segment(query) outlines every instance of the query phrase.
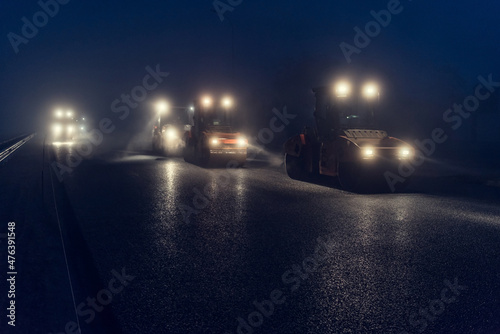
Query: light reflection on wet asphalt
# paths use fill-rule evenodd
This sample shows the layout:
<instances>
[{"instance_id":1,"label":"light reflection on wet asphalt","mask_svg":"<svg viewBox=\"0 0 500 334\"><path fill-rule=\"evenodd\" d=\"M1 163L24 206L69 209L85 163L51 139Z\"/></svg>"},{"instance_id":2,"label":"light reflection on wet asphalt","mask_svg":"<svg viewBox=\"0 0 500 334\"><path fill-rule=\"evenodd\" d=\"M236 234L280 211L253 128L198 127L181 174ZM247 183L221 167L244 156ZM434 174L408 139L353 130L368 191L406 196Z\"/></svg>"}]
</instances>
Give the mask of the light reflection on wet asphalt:
<instances>
[{"instance_id":1,"label":"light reflection on wet asphalt","mask_svg":"<svg viewBox=\"0 0 500 334\"><path fill-rule=\"evenodd\" d=\"M247 167L235 170L205 169L186 163L180 158L161 158L145 154L117 159L85 161L66 182L73 205L100 272L125 265L138 279L113 304L113 309L126 332L187 333L358 333L417 333L421 329L430 333L480 333L500 325L500 303L494 296L500 295L497 273L499 268L500 222L498 205L460 198L413 192L398 194L354 194L320 184L290 180L277 165L270 167L249 163ZM448 305L443 313L427 318L418 313L421 308L428 308L429 300L437 298L445 280L455 278L469 287L456 303ZM304 270L303 261L314 253L319 237L328 239L331 249L328 256L310 273ZM274 304L272 314L259 318L256 304L269 299L273 290L280 290L286 301L282 304ZM294 271L284 279L283 275L290 270Z\"/></svg>"}]
</instances>

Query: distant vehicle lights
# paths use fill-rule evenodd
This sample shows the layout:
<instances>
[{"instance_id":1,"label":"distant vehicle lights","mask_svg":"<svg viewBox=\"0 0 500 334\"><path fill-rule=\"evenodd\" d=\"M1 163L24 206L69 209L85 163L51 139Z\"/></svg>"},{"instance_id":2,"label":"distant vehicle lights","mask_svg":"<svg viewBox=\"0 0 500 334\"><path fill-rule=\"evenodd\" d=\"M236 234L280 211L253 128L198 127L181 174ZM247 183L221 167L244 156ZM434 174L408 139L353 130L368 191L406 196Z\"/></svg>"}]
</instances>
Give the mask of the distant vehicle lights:
<instances>
[{"instance_id":1,"label":"distant vehicle lights","mask_svg":"<svg viewBox=\"0 0 500 334\"><path fill-rule=\"evenodd\" d=\"M53 144L59 145L72 143L75 136L79 136L80 130L83 132L84 128L83 123L81 126L77 123L79 119L75 119L75 114L72 109L60 108L56 108L53 113L53 121L49 129Z\"/></svg>"},{"instance_id":2,"label":"distant vehicle lights","mask_svg":"<svg viewBox=\"0 0 500 334\"><path fill-rule=\"evenodd\" d=\"M334 91L336 98L349 98L352 94L352 86L350 82L346 81L340 81L334 85ZM374 99L379 97L380 92L379 88L377 84L372 82L370 82L363 85L360 93L365 99L370 100Z\"/></svg>"}]
</instances>

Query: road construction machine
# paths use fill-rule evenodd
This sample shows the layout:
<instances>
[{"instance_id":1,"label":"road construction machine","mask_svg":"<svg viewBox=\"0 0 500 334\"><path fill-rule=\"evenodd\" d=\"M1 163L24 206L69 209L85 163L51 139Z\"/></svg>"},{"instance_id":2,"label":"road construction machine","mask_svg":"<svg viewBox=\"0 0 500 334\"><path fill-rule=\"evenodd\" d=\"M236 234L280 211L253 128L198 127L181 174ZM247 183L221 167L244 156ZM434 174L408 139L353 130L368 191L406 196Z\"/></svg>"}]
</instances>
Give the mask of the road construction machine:
<instances>
[{"instance_id":1,"label":"road construction machine","mask_svg":"<svg viewBox=\"0 0 500 334\"><path fill-rule=\"evenodd\" d=\"M191 128L188 119L188 113L187 108L179 107L171 107L160 101L157 106L157 113L152 132L152 148L155 153L171 156L181 155L183 151L184 145L183 134Z\"/></svg>"},{"instance_id":2,"label":"road construction machine","mask_svg":"<svg viewBox=\"0 0 500 334\"><path fill-rule=\"evenodd\" d=\"M52 116L50 127L49 136L49 140L54 144L72 144L75 139L76 139L80 132L78 126L77 120L74 113L71 109L65 110L61 109L57 109Z\"/></svg>"},{"instance_id":3,"label":"road construction machine","mask_svg":"<svg viewBox=\"0 0 500 334\"><path fill-rule=\"evenodd\" d=\"M224 97L218 103L209 96L206 96L201 99L195 100L192 107L193 111L193 126L185 133L184 138L185 145L184 150L184 157L185 161L197 164L202 166L219 165L233 161L237 166L242 166L246 163L247 154L248 140L240 133L233 129L232 122L235 110L234 105L234 101L229 97Z\"/></svg>"},{"instance_id":4,"label":"road construction machine","mask_svg":"<svg viewBox=\"0 0 500 334\"><path fill-rule=\"evenodd\" d=\"M284 145L285 159L285 166L288 176L294 179L304 180L313 175L324 175L337 178L342 188L351 191L376 191L395 190L391 182L390 177L397 174L399 164L412 159L415 150L407 143L399 139L389 136L386 131L380 129L375 126L375 112L379 103L380 93L378 85L372 82L368 82L363 85L355 86L349 81L341 81L332 87L321 87L313 89L316 101L314 114L315 122L315 128L305 127L301 133L288 139Z\"/></svg>"}]
</instances>

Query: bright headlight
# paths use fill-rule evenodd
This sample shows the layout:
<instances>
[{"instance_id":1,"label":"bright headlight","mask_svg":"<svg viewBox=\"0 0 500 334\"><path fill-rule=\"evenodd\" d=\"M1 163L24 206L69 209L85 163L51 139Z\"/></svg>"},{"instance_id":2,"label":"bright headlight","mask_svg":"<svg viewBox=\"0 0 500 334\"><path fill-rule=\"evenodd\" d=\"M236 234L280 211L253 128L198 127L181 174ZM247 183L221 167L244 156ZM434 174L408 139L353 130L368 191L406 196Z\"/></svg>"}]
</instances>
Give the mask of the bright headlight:
<instances>
[{"instance_id":1,"label":"bright headlight","mask_svg":"<svg viewBox=\"0 0 500 334\"><path fill-rule=\"evenodd\" d=\"M403 159L407 159L411 157L411 149L406 147L404 147L399 149L399 157Z\"/></svg>"},{"instance_id":2,"label":"bright headlight","mask_svg":"<svg viewBox=\"0 0 500 334\"><path fill-rule=\"evenodd\" d=\"M362 149L362 157L365 159L373 158L375 154L375 150L373 148L369 147L366 147Z\"/></svg>"},{"instance_id":3,"label":"bright headlight","mask_svg":"<svg viewBox=\"0 0 500 334\"><path fill-rule=\"evenodd\" d=\"M167 102L162 100L163 101L158 101L155 106L157 111L157 112L161 114L167 112L169 108L169 106Z\"/></svg>"},{"instance_id":4,"label":"bright headlight","mask_svg":"<svg viewBox=\"0 0 500 334\"><path fill-rule=\"evenodd\" d=\"M218 145L220 142L221 141L217 138L212 138L210 141L211 144L214 145Z\"/></svg>"},{"instance_id":5,"label":"bright headlight","mask_svg":"<svg viewBox=\"0 0 500 334\"><path fill-rule=\"evenodd\" d=\"M168 128L166 132L166 137L169 139L174 139L178 138L178 134L176 129L172 128Z\"/></svg>"},{"instance_id":6,"label":"bright headlight","mask_svg":"<svg viewBox=\"0 0 500 334\"><path fill-rule=\"evenodd\" d=\"M203 96L202 102L203 106L207 108L211 106L212 105L212 101L211 97L207 96L205 96L204 98Z\"/></svg>"},{"instance_id":7,"label":"bright headlight","mask_svg":"<svg viewBox=\"0 0 500 334\"><path fill-rule=\"evenodd\" d=\"M55 135L59 135L62 131L62 126L59 124L54 124L52 128L53 132Z\"/></svg>"},{"instance_id":8,"label":"bright headlight","mask_svg":"<svg viewBox=\"0 0 500 334\"><path fill-rule=\"evenodd\" d=\"M367 83L363 88L363 96L368 99L372 99L378 96L379 94L379 90L377 85L373 83Z\"/></svg>"},{"instance_id":9,"label":"bright headlight","mask_svg":"<svg viewBox=\"0 0 500 334\"><path fill-rule=\"evenodd\" d=\"M337 97L348 97L351 91L351 87L349 83L347 82L340 82L336 84L335 89L335 93Z\"/></svg>"},{"instance_id":10,"label":"bright headlight","mask_svg":"<svg viewBox=\"0 0 500 334\"><path fill-rule=\"evenodd\" d=\"M241 137L237 139L237 145L241 147L246 147L248 143L247 139L242 137Z\"/></svg>"},{"instance_id":11,"label":"bright headlight","mask_svg":"<svg viewBox=\"0 0 500 334\"><path fill-rule=\"evenodd\" d=\"M74 130L73 126L68 126L67 129L68 134L72 134L73 130Z\"/></svg>"},{"instance_id":12,"label":"bright headlight","mask_svg":"<svg viewBox=\"0 0 500 334\"><path fill-rule=\"evenodd\" d=\"M232 107L233 103L232 99L229 97L224 97L222 100L222 104L224 108L228 108Z\"/></svg>"}]
</instances>

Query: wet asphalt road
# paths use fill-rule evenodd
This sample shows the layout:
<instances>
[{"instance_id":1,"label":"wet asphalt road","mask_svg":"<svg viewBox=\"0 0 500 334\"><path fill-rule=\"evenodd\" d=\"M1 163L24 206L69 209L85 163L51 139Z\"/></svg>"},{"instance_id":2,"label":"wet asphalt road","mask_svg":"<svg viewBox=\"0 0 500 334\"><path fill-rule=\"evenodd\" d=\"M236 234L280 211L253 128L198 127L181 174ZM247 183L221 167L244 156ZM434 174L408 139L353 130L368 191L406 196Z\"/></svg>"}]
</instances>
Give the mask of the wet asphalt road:
<instances>
[{"instance_id":1,"label":"wet asphalt road","mask_svg":"<svg viewBox=\"0 0 500 334\"><path fill-rule=\"evenodd\" d=\"M204 169L177 158L158 157L147 152L111 151L83 161L59 183L55 178L55 188L66 201L66 219L62 219L69 236L66 241L71 268L84 260L89 268L73 275L75 288L86 292L77 293L76 304L86 301L80 297L86 294L109 303L90 321L90 306L83 306L79 318L83 333L93 333L96 325L110 332L139 333L495 333L500 333L500 199L496 195L480 196L491 190L478 186L463 194L452 189L464 189L460 184L442 193L427 190L425 183L419 181L404 194L352 194L329 185L327 180L300 182L289 179L279 165L264 161L251 161L244 169ZM68 319L65 313L58 324L39 332L62 331ZM53 160L63 162L68 148L56 148ZM99 289L115 290L112 294L98 293ZM80 282L94 281L90 287ZM72 310L68 297L66 310Z\"/></svg>"}]
</instances>

